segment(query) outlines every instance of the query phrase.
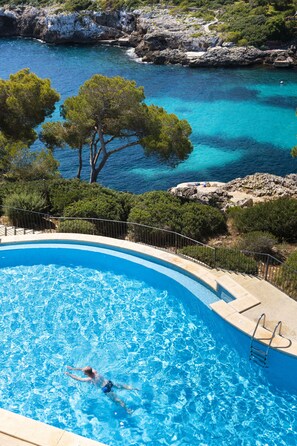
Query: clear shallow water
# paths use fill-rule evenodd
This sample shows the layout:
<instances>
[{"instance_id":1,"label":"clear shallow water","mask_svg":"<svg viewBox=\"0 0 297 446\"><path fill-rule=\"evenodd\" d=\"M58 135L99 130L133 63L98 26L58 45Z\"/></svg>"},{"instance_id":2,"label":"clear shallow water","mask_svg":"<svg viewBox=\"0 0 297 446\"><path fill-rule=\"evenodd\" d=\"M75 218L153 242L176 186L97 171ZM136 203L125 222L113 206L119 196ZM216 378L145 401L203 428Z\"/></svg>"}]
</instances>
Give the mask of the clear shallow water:
<instances>
[{"instance_id":1,"label":"clear shallow water","mask_svg":"<svg viewBox=\"0 0 297 446\"><path fill-rule=\"evenodd\" d=\"M78 251L67 245L67 250L51 249L1 251L0 288L1 316L0 395L1 407L115 446L142 445L158 446L165 445L297 445L297 395L270 385L259 368L247 360L248 342L236 330L230 331L203 303L172 280L160 274L163 268L152 264L150 269L143 268L146 263L137 258L132 264L121 254L110 252L111 256L102 253ZM110 401L101 392L89 385L73 381L64 374L67 364L82 366L90 364L113 381L129 383L140 388L139 394L120 390L119 395L134 412L130 415ZM207 300L213 298L212 293L196 282L196 291L199 297L205 295ZM229 342L230 336L235 344L246 354L241 355ZM191 279L185 277L184 282L192 286ZM172 272L175 281L178 273Z\"/></svg>"},{"instance_id":2,"label":"clear shallow water","mask_svg":"<svg viewBox=\"0 0 297 446\"><path fill-rule=\"evenodd\" d=\"M193 129L192 140L195 148L189 159L173 168L164 165L154 158L145 158L140 149L133 148L110 159L99 180L103 185L121 190L126 190L138 193L155 189L166 189L181 182L206 180L225 181L257 172L266 172L283 175L297 171L297 160L290 157L290 149L297 144L296 134L297 122L295 111L297 104L297 76L295 70L247 69L191 69L174 66L157 66L138 63L128 57L125 50L117 48L94 46L54 46L42 44L36 41L16 39L0 39L0 77L7 78L9 74L27 66L40 76L50 78L54 87L59 91L63 99L77 93L79 86L96 73L112 76L119 75L136 81L138 85L144 85L147 103L155 103L189 121ZM76 173L76 156L72 151L60 151L55 153L61 164L60 169L63 177L73 177ZM87 157L86 153L83 177L88 180ZM284 84L280 86L280 80L284 80ZM55 119L59 117L57 111Z\"/></svg>"}]
</instances>

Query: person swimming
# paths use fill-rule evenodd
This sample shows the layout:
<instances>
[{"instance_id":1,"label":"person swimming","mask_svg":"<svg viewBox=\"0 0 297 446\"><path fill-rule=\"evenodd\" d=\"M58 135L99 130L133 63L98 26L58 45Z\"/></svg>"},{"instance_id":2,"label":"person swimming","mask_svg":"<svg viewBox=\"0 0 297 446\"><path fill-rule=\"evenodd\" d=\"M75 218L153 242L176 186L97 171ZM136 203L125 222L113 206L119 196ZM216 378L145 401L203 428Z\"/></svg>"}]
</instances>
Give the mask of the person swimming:
<instances>
[{"instance_id":1,"label":"person swimming","mask_svg":"<svg viewBox=\"0 0 297 446\"><path fill-rule=\"evenodd\" d=\"M127 385L115 383L110 380L105 379L103 375L99 374L96 370L89 366L83 367L84 368L68 366L66 367L70 370L75 370L83 372L86 378L78 376L68 372L64 373L75 380L83 382L89 382L97 386L100 386L103 393L107 395L111 399L125 409L128 413L132 412L126 405L113 391L113 387L120 389L133 390L140 390Z\"/></svg>"}]
</instances>

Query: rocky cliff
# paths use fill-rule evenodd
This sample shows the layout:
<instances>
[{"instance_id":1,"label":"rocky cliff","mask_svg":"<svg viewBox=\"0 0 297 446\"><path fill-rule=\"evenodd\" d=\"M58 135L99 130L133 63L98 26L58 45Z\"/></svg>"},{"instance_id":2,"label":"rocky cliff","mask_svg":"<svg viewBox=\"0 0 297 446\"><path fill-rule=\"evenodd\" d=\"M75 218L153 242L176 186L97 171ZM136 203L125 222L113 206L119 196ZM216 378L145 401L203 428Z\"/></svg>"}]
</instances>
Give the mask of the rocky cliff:
<instances>
[{"instance_id":1,"label":"rocky cliff","mask_svg":"<svg viewBox=\"0 0 297 446\"><path fill-rule=\"evenodd\" d=\"M297 55L295 47L283 50L262 51L253 47L236 47L229 43L223 42L219 35L211 29L211 25L217 21L206 23L203 19L181 15L172 15L169 8L145 8L131 12L122 10L106 12L85 11L78 13L64 13L53 7L40 9L24 6L12 8L0 8L0 37L9 37L16 36L36 38L49 43L93 43L104 42L134 47L136 55L144 61L159 64L180 64L192 67L241 66L264 64L278 66L290 66L297 65Z\"/></svg>"},{"instance_id":2,"label":"rocky cliff","mask_svg":"<svg viewBox=\"0 0 297 446\"><path fill-rule=\"evenodd\" d=\"M116 11L107 13L88 11L81 13L61 13L57 10L50 8L39 9L31 7L18 7L13 9L7 8L0 9L0 37L9 37L16 36L36 38L49 43L94 43L100 41L118 39L131 34L135 30L136 22L136 18L134 14L123 11Z\"/></svg>"},{"instance_id":3,"label":"rocky cliff","mask_svg":"<svg viewBox=\"0 0 297 446\"><path fill-rule=\"evenodd\" d=\"M224 210L233 206L239 206L244 207L251 206L256 202L288 197L297 199L297 174L290 174L284 177L277 176L272 174L260 173L256 173L243 178L238 178L226 183L213 182L191 183L183 183L168 190L174 195L195 201L204 204L213 205Z\"/></svg>"}]
</instances>

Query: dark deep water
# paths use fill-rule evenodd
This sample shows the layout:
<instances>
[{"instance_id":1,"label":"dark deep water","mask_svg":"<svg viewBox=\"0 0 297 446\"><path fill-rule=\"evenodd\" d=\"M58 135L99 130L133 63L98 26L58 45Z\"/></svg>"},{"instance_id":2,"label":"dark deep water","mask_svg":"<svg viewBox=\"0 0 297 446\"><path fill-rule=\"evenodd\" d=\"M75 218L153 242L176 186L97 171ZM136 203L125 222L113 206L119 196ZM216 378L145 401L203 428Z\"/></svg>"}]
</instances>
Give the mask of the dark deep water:
<instances>
[{"instance_id":1,"label":"dark deep water","mask_svg":"<svg viewBox=\"0 0 297 446\"><path fill-rule=\"evenodd\" d=\"M103 46L51 46L32 40L12 39L0 39L0 77L5 78L24 67L28 67L39 76L51 78L53 87L59 91L63 100L69 96L77 94L79 86L96 73L112 76L118 75L134 80L145 88L146 101L163 107L168 111L177 114L179 118L188 120L193 130L191 139L194 145L194 150L188 159L174 168L160 163L158 159L145 157L140 148L130 148L110 159L99 179L102 184L109 187L138 193L155 189L166 189L184 181L226 181L257 172L265 172L281 175L297 172L297 159L293 159L290 154L290 149L297 144L297 119L294 112L297 107L297 72L293 70L253 69L191 69L178 66L158 66L138 63L127 55L126 50ZM55 153L60 162L60 170L63 176L69 178L76 175L76 153L69 150L62 150ZM88 179L87 152L83 178ZM55 120L59 117L57 110Z\"/></svg>"}]
</instances>

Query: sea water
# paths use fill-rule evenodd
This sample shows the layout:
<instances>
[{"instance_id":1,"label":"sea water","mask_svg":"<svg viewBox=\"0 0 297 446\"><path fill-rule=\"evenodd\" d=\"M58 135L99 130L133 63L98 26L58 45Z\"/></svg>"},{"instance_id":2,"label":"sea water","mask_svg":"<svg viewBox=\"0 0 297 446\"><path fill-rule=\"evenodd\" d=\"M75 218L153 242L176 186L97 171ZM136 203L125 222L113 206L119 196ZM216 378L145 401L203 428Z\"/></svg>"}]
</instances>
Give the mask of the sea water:
<instances>
[{"instance_id":1,"label":"sea water","mask_svg":"<svg viewBox=\"0 0 297 446\"><path fill-rule=\"evenodd\" d=\"M179 118L188 120L193 130L191 137L194 149L188 159L175 166L168 166L155 157L145 157L140 147L130 148L110 159L97 180L105 186L138 193L156 189L166 189L184 181L226 181L257 172L266 172L284 176L297 171L297 160L291 157L290 150L297 142L297 120L295 113L297 102L297 78L295 70L260 68L237 68L194 69L178 66L160 66L139 63L128 55L127 50L108 46L48 45L33 40L11 39L0 39L0 77L7 79L11 74L27 66L40 77L49 77L62 98L61 103L69 96L77 94L80 86L95 73L111 76L118 75L136 81L138 86L144 86L147 103L164 107L169 112L175 113ZM77 155L74 150L56 150L55 155L60 162L60 172L66 178L75 177L77 169ZM84 160L83 179L89 179L88 154L86 150ZM52 119L60 119L58 106Z\"/></svg>"}]
</instances>

